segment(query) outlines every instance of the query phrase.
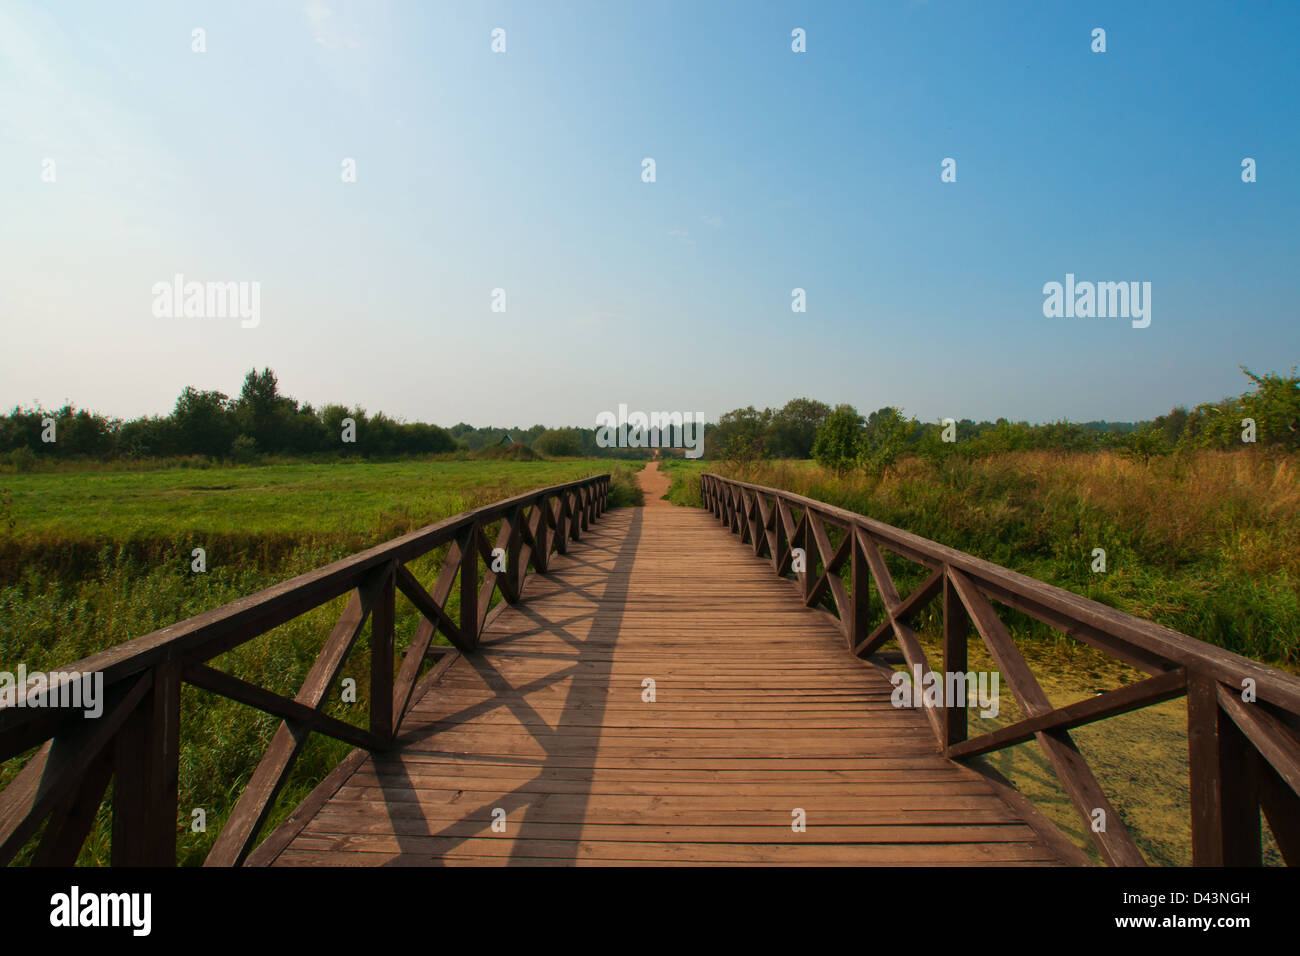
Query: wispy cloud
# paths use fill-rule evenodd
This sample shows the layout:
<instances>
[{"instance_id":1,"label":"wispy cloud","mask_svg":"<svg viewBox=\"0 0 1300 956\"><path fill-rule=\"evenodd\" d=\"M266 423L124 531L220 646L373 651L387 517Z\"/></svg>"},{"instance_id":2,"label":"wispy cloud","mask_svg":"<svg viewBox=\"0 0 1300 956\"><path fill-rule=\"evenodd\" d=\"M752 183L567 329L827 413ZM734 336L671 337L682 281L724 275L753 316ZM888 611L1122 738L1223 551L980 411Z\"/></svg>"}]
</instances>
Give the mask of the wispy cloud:
<instances>
[{"instance_id":1,"label":"wispy cloud","mask_svg":"<svg viewBox=\"0 0 1300 956\"><path fill-rule=\"evenodd\" d=\"M724 227L724 220L720 217L701 216L701 220L704 224L716 229L720 229Z\"/></svg>"},{"instance_id":2,"label":"wispy cloud","mask_svg":"<svg viewBox=\"0 0 1300 956\"><path fill-rule=\"evenodd\" d=\"M680 229L669 230L667 234L670 238L677 239L687 245L695 245L695 241L691 236L688 230Z\"/></svg>"}]
</instances>

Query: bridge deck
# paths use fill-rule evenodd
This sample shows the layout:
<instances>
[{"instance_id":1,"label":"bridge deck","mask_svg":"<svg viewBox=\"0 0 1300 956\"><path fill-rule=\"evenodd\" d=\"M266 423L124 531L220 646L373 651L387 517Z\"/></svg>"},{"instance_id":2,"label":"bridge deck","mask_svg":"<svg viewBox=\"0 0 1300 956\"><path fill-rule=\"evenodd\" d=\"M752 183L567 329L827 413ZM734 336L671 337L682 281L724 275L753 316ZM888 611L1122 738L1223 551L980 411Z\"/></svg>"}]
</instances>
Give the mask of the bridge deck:
<instances>
[{"instance_id":1,"label":"bridge deck","mask_svg":"<svg viewBox=\"0 0 1300 956\"><path fill-rule=\"evenodd\" d=\"M608 512L565 556L553 555L551 575L531 577L522 602L494 616L476 657L457 657L407 717L398 750L387 754L355 754L270 841L276 865L597 864L727 863L882 864L1059 863L1062 856L984 778L942 757L923 714L890 706L890 686L878 670L851 657L835 627L772 578L770 567L702 511L649 502L647 507ZM806 814L806 831L792 829L796 808ZM654 702L643 701L645 678L654 680ZM504 833L492 829L496 809L504 810Z\"/></svg>"}]
</instances>

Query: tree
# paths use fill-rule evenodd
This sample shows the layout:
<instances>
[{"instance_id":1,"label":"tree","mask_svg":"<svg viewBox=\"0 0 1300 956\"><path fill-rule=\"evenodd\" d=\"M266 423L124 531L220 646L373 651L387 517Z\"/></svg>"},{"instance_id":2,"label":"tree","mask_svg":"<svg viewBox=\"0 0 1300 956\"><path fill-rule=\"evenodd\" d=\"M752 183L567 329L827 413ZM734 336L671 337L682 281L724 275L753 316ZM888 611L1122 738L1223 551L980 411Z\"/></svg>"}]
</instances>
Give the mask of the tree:
<instances>
[{"instance_id":1,"label":"tree","mask_svg":"<svg viewBox=\"0 0 1300 956\"><path fill-rule=\"evenodd\" d=\"M735 409L720 416L718 424L706 432L706 442L710 455L737 461L749 461L765 457L769 454L769 430L773 414L771 409L757 410L752 406L741 409Z\"/></svg>"},{"instance_id":2,"label":"tree","mask_svg":"<svg viewBox=\"0 0 1300 956\"><path fill-rule=\"evenodd\" d=\"M1154 423L1144 428L1133 432L1125 436L1124 448L1127 453L1133 457L1141 460L1144 465L1148 465L1152 457L1162 456L1169 453L1170 445L1162 428Z\"/></svg>"},{"instance_id":3,"label":"tree","mask_svg":"<svg viewBox=\"0 0 1300 956\"><path fill-rule=\"evenodd\" d=\"M852 405L842 404L837 406L830 412L817 432L811 451L814 458L822 465L839 473L849 470L857 461L862 447L861 442L863 419Z\"/></svg>"},{"instance_id":4,"label":"tree","mask_svg":"<svg viewBox=\"0 0 1300 956\"><path fill-rule=\"evenodd\" d=\"M576 428L565 428L561 429L551 429L544 432L534 441L532 447L541 454L551 457L580 457L583 453L583 437L581 431Z\"/></svg>"},{"instance_id":5,"label":"tree","mask_svg":"<svg viewBox=\"0 0 1300 956\"><path fill-rule=\"evenodd\" d=\"M247 374L239 398L234 404L233 409L239 431L252 437L261 452L269 453L287 450L294 430L292 420L297 411L297 401L279 395L276 376L271 369L265 368L260 374L254 369Z\"/></svg>"},{"instance_id":6,"label":"tree","mask_svg":"<svg viewBox=\"0 0 1300 956\"><path fill-rule=\"evenodd\" d=\"M900 410L894 407L884 407L869 415L863 434L861 449L863 464L872 472L882 474L890 469L906 446L909 438L917 425L915 420L904 416Z\"/></svg>"},{"instance_id":7,"label":"tree","mask_svg":"<svg viewBox=\"0 0 1300 956\"><path fill-rule=\"evenodd\" d=\"M230 408L228 396L218 391L203 391L187 386L178 399L172 414L177 443L182 453L221 457L227 455L236 433L236 426Z\"/></svg>"},{"instance_id":8,"label":"tree","mask_svg":"<svg viewBox=\"0 0 1300 956\"><path fill-rule=\"evenodd\" d=\"M772 416L770 449L776 457L805 459L811 457L817 432L832 410L825 403L805 398L797 398L790 401Z\"/></svg>"},{"instance_id":9,"label":"tree","mask_svg":"<svg viewBox=\"0 0 1300 956\"><path fill-rule=\"evenodd\" d=\"M1166 440L1172 444L1177 443L1183 436L1189 417L1188 408L1181 406L1176 406L1166 415L1158 416L1154 423L1163 433Z\"/></svg>"},{"instance_id":10,"label":"tree","mask_svg":"<svg viewBox=\"0 0 1300 956\"><path fill-rule=\"evenodd\" d=\"M1254 394L1242 395L1245 417L1255 418L1257 425L1257 441L1264 445L1279 445L1294 448L1300 447L1300 378L1293 367L1291 376L1285 377L1272 373L1261 376L1242 366L1242 371L1256 386Z\"/></svg>"}]
</instances>

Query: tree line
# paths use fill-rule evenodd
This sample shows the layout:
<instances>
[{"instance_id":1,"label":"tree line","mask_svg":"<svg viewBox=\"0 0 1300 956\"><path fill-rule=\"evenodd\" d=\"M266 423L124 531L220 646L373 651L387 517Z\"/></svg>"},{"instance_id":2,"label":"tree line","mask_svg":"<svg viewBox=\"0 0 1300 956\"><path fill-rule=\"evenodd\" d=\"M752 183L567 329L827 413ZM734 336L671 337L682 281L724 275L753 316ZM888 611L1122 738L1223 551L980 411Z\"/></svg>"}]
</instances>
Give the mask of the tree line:
<instances>
[{"instance_id":1,"label":"tree line","mask_svg":"<svg viewBox=\"0 0 1300 956\"><path fill-rule=\"evenodd\" d=\"M1000 418L994 422L948 419L932 423L919 421L891 405L864 415L850 404L831 406L804 398L793 400L780 409L748 407L725 413L706 435L706 452L710 456L739 461L779 458L813 458L824 466L840 472L858 469L882 474L903 457L914 456L939 461L952 457L978 458L1014 451L1041 450L1082 451L1117 449L1146 460L1178 451L1198 448L1225 449L1247 446L1300 449L1300 375L1258 374L1241 367L1253 386L1240 395L1190 409L1180 406L1150 421L1073 423L1066 421L1037 424Z\"/></svg>"},{"instance_id":2,"label":"tree line","mask_svg":"<svg viewBox=\"0 0 1300 956\"><path fill-rule=\"evenodd\" d=\"M196 456L249 462L263 455L298 457L335 456L382 457L440 453L457 449L457 442L440 426L422 423L404 423L380 413L368 415L363 408L331 404L317 408L280 394L275 374L269 368L249 371L238 396L186 386L169 415L144 417L123 421L67 405L53 411L17 407L0 420L0 450L22 462L37 454L62 459L121 459Z\"/></svg>"},{"instance_id":3,"label":"tree line","mask_svg":"<svg viewBox=\"0 0 1300 956\"><path fill-rule=\"evenodd\" d=\"M0 456L24 471L41 456L61 460L160 459L195 456L247 464L266 457L321 459L351 457L381 459L460 452L533 452L550 457L646 458L651 452L643 449L598 447L595 429L531 427L527 429L473 426L462 422L448 429L428 423L399 421L380 412L370 415L362 408L329 403L318 408L281 394L273 370L249 370L238 396L186 386L169 415L121 420L66 404L56 410L16 407L0 420Z\"/></svg>"},{"instance_id":4,"label":"tree line","mask_svg":"<svg viewBox=\"0 0 1300 956\"><path fill-rule=\"evenodd\" d=\"M463 451L482 454L510 449L552 457L646 458L650 449L599 446L596 428L525 428L476 427L462 422L448 429L422 422L408 423L358 407L330 404L317 408L280 394L275 374L269 369L248 371L238 396L186 386L170 414L122 421L68 405L55 410L16 407L0 420L0 454L22 469L41 457L97 460L194 456L248 463L265 456L301 458L389 458ZM982 457L1011 451L1120 449L1146 460L1182 449L1240 447L1247 444L1284 449L1300 448L1300 375L1258 374L1242 367L1252 386L1243 394L1190 408L1177 407L1151 421L1031 424L1027 422L955 420L922 423L891 405L863 415L856 408L797 397L778 409L746 407L730 411L705 427L705 458L739 461L811 458L838 472L857 468L882 472L907 455L942 460L951 456ZM660 453L680 457L683 449L664 449Z\"/></svg>"}]
</instances>

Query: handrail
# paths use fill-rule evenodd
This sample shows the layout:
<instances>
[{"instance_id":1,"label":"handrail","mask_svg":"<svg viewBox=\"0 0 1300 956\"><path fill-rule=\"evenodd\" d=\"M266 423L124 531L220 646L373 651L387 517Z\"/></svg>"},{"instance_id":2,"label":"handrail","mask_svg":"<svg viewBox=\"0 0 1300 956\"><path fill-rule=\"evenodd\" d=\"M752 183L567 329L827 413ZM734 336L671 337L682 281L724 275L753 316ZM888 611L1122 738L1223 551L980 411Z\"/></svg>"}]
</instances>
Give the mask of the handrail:
<instances>
[{"instance_id":1,"label":"handrail","mask_svg":"<svg viewBox=\"0 0 1300 956\"><path fill-rule=\"evenodd\" d=\"M0 795L0 866L8 863L48 818L33 860L41 865L71 865L77 858L111 777L113 788L112 865L175 865L181 685L186 682L284 719L205 860L205 865L239 865L247 858L310 732L319 732L373 751L390 747L403 717L420 695L419 670L426 657L447 651L431 644L440 630L460 653L474 653L495 591L516 604L532 569L546 574L551 553L562 553L608 509L610 475L604 474L528 492L459 514L71 664L52 675L49 687L30 685L20 699L0 707L0 761L44 744ZM350 591L349 602L292 701L210 667L208 661ZM321 708L367 620L371 627L370 709L368 730L327 716ZM72 695L50 694L67 682L56 675L102 675L104 707L94 718L67 704ZM395 661L395 595L399 590L422 613L403 661ZM430 591L404 565L444 545L451 546ZM459 593L459 616L455 621L444 610L454 587ZM501 521L495 546L488 541L483 527ZM504 550L504 570L494 571L494 547Z\"/></svg>"},{"instance_id":2,"label":"handrail","mask_svg":"<svg viewBox=\"0 0 1300 956\"><path fill-rule=\"evenodd\" d=\"M943 674L967 672L967 641L972 627L981 637L1025 715L1023 721L968 741L965 701L924 708L942 751L952 759L967 759L1032 739L1040 744L1107 864L1144 865L1145 861L1068 733L1070 729L1180 696L1187 696L1193 859L1195 865L1258 865L1261 860L1261 806L1288 865L1300 862L1300 678L873 519L798 494L707 473L700 478L704 506L761 557L767 556L779 577L795 574L805 604L827 612L845 636L850 652L865 660L894 637L910 669L932 673L910 622L936 598L942 598ZM993 607L995 600L1153 676L1145 680L1059 709L1052 706ZM907 597L900 596L886 566L882 547L929 569L927 578ZM871 587L873 581L886 619L870 631ZM833 547L827 525L845 533ZM847 588L840 572L847 567L850 579Z\"/></svg>"}]
</instances>

